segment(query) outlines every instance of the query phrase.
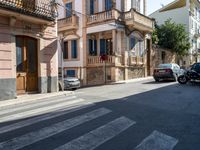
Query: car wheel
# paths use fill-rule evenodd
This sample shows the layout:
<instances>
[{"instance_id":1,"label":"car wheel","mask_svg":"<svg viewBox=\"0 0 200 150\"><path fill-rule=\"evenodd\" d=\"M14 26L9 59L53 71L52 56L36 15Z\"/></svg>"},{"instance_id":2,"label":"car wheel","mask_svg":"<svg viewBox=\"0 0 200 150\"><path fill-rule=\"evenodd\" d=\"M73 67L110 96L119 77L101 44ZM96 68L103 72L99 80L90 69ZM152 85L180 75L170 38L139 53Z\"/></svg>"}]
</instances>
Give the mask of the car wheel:
<instances>
[{"instance_id":1,"label":"car wheel","mask_svg":"<svg viewBox=\"0 0 200 150\"><path fill-rule=\"evenodd\" d=\"M161 81L157 78L155 78L155 81L157 82Z\"/></svg>"}]
</instances>

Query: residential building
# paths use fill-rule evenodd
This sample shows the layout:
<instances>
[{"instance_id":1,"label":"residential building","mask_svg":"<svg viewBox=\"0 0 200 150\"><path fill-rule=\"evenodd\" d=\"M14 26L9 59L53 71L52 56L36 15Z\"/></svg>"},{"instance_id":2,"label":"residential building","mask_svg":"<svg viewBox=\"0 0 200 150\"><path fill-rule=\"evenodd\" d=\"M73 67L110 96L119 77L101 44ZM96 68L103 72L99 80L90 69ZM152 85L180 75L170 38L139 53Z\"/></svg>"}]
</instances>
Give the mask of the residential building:
<instances>
[{"instance_id":1,"label":"residential building","mask_svg":"<svg viewBox=\"0 0 200 150\"><path fill-rule=\"evenodd\" d=\"M176 0L171 3L158 10L149 16L155 18L158 25L159 25L163 24L166 20L170 18L176 23L182 24L185 26L186 30L189 34L190 41L191 45L191 49L188 50L189 54L189 55L185 57L180 60L179 64L187 67L197 61L199 62L200 60L200 4L199 0Z\"/></svg>"},{"instance_id":2,"label":"residential building","mask_svg":"<svg viewBox=\"0 0 200 150\"><path fill-rule=\"evenodd\" d=\"M57 40L57 24L55 20L56 15L55 11L56 9L55 4L53 0L8 0L0 0L0 100L3 100L15 98L18 94L33 93L38 93L56 92L58 88L57 78L58 74L58 63Z\"/></svg>"},{"instance_id":3,"label":"residential building","mask_svg":"<svg viewBox=\"0 0 200 150\"><path fill-rule=\"evenodd\" d=\"M77 77L81 79L83 85L92 85L103 84L109 82L113 82L135 78L144 77L151 74L151 35L154 25L154 20L147 17L146 14L146 0L63 0L63 6L60 10L60 18L58 21L58 34L60 38L64 43L62 48L63 50L63 62L60 54L60 69L63 65L64 77ZM104 57L106 61L101 60Z\"/></svg>"}]
</instances>

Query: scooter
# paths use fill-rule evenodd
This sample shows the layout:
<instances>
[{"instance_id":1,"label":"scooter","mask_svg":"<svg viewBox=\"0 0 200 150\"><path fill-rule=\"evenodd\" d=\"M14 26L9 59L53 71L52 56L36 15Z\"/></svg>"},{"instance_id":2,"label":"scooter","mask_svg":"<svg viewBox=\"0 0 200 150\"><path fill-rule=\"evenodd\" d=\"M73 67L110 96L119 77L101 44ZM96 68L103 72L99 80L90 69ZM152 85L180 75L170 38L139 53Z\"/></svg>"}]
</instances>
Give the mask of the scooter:
<instances>
[{"instance_id":1,"label":"scooter","mask_svg":"<svg viewBox=\"0 0 200 150\"><path fill-rule=\"evenodd\" d=\"M177 79L180 84L185 84L190 81L190 82L195 83L200 83L200 74L193 70L190 70L186 71L181 75L177 78L179 79Z\"/></svg>"}]
</instances>

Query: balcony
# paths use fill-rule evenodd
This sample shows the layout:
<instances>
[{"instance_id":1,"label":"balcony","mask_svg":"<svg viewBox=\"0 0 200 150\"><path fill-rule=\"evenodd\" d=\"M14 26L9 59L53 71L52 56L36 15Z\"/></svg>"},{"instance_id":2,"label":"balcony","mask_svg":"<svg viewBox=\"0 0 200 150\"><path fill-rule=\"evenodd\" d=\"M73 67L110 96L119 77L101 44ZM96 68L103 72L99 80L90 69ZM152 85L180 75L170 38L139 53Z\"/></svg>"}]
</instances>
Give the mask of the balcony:
<instances>
[{"instance_id":1,"label":"balcony","mask_svg":"<svg viewBox=\"0 0 200 150\"><path fill-rule=\"evenodd\" d=\"M130 56L129 59L129 64L130 66L139 65L144 65L144 58L139 56Z\"/></svg>"},{"instance_id":2,"label":"balcony","mask_svg":"<svg viewBox=\"0 0 200 150\"><path fill-rule=\"evenodd\" d=\"M113 9L113 10L101 12L97 13L93 15L90 15L87 19L87 24L89 25L97 23L102 23L103 21L103 23L107 21L112 21L117 20L120 16L120 12L117 10Z\"/></svg>"},{"instance_id":3,"label":"balcony","mask_svg":"<svg viewBox=\"0 0 200 150\"><path fill-rule=\"evenodd\" d=\"M72 17L65 18L58 20L58 31L60 32L69 30L73 30L78 29L79 25L79 17L75 15L70 16Z\"/></svg>"},{"instance_id":4,"label":"balcony","mask_svg":"<svg viewBox=\"0 0 200 150\"><path fill-rule=\"evenodd\" d=\"M0 7L1 11L5 10L9 10L10 11L15 12L26 15L27 16L32 16L38 18L39 18L50 21L54 21L55 17L54 4L54 0L19 0L0 0ZM9 14L7 13L9 12L3 12L5 13ZM9 13L11 16L12 14Z\"/></svg>"},{"instance_id":5,"label":"balcony","mask_svg":"<svg viewBox=\"0 0 200 150\"><path fill-rule=\"evenodd\" d=\"M141 31L152 32L154 27L154 20L150 18L148 18L148 17L141 14L135 10L133 9L129 10L131 11L125 12L124 12L123 16L123 20L124 20L126 25L130 28L141 30Z\"/></svg>"},{"instance_id":6,"label":"balcony","mask_svg":"<svg viewBox=\"0 0 200 150\"><path fill-rule=\"evenodd\" d=\"M121 66L123 64L123 60L122 56L109 56L111 55L107 56L108 58L106 62L107 65L112 65ZM104 60L103 62L100 58L100 56L88 56L88 60L87 62L88 66L103 66L104 64Z\"/></svg>"}]
</instances>

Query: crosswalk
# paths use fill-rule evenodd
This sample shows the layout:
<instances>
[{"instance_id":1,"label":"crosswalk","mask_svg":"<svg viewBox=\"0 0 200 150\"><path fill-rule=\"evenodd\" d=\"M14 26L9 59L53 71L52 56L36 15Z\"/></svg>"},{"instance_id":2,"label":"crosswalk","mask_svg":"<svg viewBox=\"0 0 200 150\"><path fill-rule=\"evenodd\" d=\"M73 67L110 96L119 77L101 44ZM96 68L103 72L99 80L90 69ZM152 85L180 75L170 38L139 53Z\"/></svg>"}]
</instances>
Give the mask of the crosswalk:
<instances>
[{"instance_id":1,"label":"crosswalk","mask_svg":"<svg viewBox=\"0 0 200 150\"><path fill-rule=\"evenodd\" d=\"M112 115L112 110L104 107L95 107L94 108L95 104L79 98L75 96L71 96L67 97L63 96L56 99L42 100L6 107L1 109L0 114L0 137L3 137L7 135L12 135L9 139L3 140L3 138L0 138L0 150L15 150L22 149L26 147L31 145L53 137L64 132L68 132L72 129L91 122L95 120L100 120L106 116ZM101 145L114 138L129 128L133 127L138 123L124 116L119 116L110 120L105 123L100 125L96 128L86 133L55 147L55 150L93 150ZM151 135L147 136L143 141L131 150L173 150L179 140L164 134L157 131L153 131ZM36 130L28 130L20 135L18 133L15 137L15 134L13 134L19 130L25 129L36 124L46 122L57 119L69 114L73 114L74 113L73 117L67 117L62 119L57 122L52 123L46 126L42 126ZM87 111L80 114L76 114L76 112L88 109Z\"/></svg>"}]
</instances>

